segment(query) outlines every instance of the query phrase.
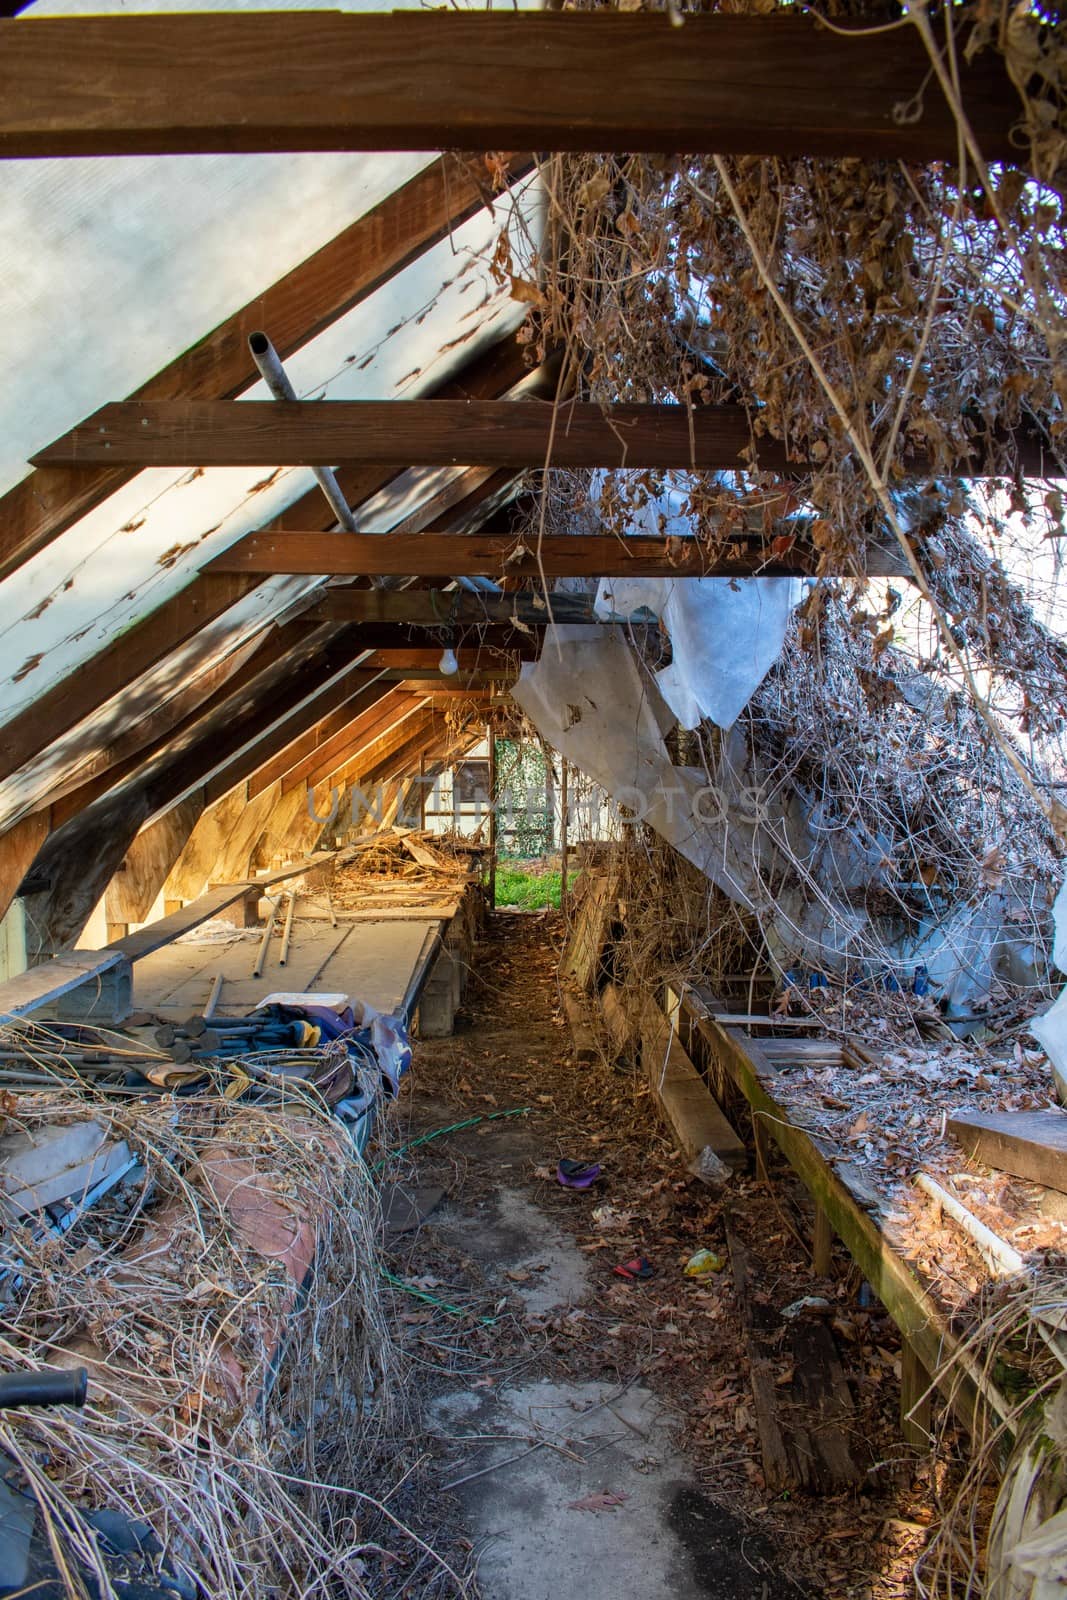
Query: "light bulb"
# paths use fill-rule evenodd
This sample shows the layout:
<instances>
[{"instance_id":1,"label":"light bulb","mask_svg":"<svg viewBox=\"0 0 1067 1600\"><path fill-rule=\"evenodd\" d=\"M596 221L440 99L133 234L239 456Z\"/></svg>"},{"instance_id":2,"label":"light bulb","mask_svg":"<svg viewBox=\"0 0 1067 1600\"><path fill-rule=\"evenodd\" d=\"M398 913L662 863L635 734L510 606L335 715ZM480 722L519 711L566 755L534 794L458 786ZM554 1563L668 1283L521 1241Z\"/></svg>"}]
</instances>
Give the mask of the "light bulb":
<instances>
[{"instance_id":1,"label":"light bulb","mask_svg":"<svg viewBox=\"0 0 1067 1600\"><path fill-rule=\"evenodd\" d=\"M454 649L450 646L446 646L442 652L439 662L439 671L445 675L455 675L458 671L458 661Z\"/></svg>"}]
</instances>

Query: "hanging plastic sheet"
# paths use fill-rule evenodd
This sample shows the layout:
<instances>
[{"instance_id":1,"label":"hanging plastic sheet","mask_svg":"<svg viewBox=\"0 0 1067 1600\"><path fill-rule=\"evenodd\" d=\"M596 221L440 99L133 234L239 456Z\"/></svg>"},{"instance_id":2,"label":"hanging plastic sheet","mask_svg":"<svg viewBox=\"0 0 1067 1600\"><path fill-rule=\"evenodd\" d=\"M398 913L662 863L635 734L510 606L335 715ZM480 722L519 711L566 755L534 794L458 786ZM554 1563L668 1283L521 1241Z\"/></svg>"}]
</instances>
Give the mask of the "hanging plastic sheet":
<instances>
[{"instance_id":1,"label":"hanging plastic sheet","mask_svg":"<svg viewBox=\"0 0 1067 1600\"><path fill-rule=\"evenodd\" d=\"M595 609L606 620L646 610L661 620L671 640L672 662L655 675L659 691L682 727L691 730L708 718L723 729L731 727L781 654L793 607L803 598L804 582L789 577L749 578L601 579Z\"/></svg>"},{"instance_id":2,"label":"hanging plastic sheet","mask_svg":"<svg viewBox=\"0 0 1067 1600\"><path fill-rule=\"evenodd\" d=\"M1033 1020L1030 1031L1048 1054L1061 1097L1067 1082L1067 987L1066 985L1051 1008L1041 1016ZM1053 909L1054 933L1053 962L1061 973L1067 973L1067 880L1058 893Z\"/></svg>"}]
</instances>

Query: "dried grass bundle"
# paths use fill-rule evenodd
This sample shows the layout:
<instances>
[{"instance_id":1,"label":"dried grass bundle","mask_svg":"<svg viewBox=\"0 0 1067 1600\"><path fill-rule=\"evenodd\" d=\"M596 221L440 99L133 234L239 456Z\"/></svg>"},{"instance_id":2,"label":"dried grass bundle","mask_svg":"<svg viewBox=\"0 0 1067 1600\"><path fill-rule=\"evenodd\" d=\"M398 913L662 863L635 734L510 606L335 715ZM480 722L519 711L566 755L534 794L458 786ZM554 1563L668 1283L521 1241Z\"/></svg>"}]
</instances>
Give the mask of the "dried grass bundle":
<instances>
[{"instance_id":1,"label":"dried grass bundle","mask_svg":"<svg viewBox=\"0 0 1067 1600\"><path fill-rule=\"evenodd\" d=\"M91 1373L86 1411L10 1413L0 1430L0 1444L29 1480L70 1594L82 1593L76 1565L97 1572L103 1593L113 1593L95 1540L77 1509L116 1507L150 1524L172 1568L192 1576L198 1593L233 1596L365 1596L366 1525L373 1503L360 1491L392 1416L392 1346L379 1302L377 1194L368 1173L339 1126L308 1103L285 1109L201 1095L184 1100L91 1103L91 1116L140 1157L139 1182L111 1192L63 1235L36 1237L28 1226L8 1226L3 1242L23 1281L0 1313L0 1363L11 1369L85 1365ZM34 1134L86 1116L87 1102L60 1093L5 1099L6 1130Z\"/></svg>"}]
</instances>

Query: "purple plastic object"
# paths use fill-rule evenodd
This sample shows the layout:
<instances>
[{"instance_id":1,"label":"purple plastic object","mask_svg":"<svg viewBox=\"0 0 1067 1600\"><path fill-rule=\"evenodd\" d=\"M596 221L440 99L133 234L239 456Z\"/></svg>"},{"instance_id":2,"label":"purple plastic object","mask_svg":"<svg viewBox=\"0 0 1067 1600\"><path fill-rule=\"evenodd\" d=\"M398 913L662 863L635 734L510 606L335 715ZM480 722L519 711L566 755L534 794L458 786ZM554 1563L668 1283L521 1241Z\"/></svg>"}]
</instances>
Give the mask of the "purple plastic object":
<instances>
[{"instance_id":1,"label":"purple plastic object","mask_svg":"<svg viewBox=\"0 0 1067 1600\"><path fill-rule=\"evenodd\" d=\"M588 1189L600 1178L602 1170L598 1164L589 1165L566 1159L560 1159L557 1170L557 1179L562 1186L577 1190Z\"/></svg>"}]
</instances>

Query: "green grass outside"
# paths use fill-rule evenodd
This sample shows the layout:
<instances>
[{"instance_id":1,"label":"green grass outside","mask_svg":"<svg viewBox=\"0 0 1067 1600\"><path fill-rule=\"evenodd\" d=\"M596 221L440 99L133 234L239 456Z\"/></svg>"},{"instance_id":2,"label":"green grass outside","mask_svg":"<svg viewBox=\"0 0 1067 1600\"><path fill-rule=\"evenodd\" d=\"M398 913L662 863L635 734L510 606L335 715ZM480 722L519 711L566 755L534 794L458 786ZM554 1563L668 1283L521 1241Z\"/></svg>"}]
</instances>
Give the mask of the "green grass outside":
<instances>
[{"instance_id":1,"label":"green grass outside","mask_svg":"<svg viewBox=\"0 0 1067 1600\"><path fill-rule=\"evenodd\" d=\"M515 905L529 911L549 907L560 909L561 871L530 873L503 863L498 863L496 877L496 905L501 906Z\"/></svg>"}]
</instances>

